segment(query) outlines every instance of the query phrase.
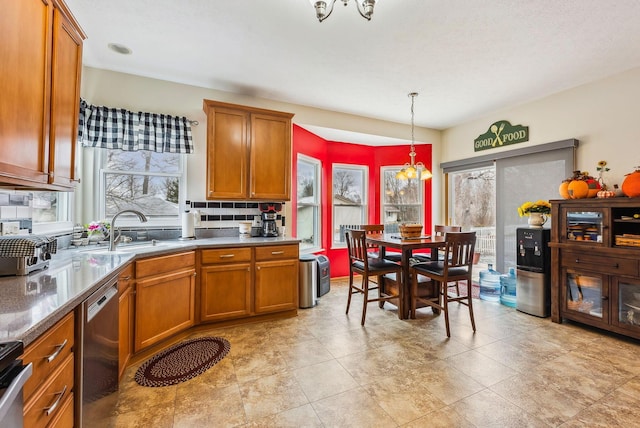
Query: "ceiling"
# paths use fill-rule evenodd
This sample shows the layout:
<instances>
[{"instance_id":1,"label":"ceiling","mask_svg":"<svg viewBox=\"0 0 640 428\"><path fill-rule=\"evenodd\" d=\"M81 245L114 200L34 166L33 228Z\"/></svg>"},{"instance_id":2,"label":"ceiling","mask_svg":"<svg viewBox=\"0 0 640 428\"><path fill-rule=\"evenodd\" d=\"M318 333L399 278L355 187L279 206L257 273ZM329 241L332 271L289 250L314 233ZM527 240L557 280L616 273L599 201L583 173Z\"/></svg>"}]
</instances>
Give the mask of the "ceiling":
<instances>
[{"instance_id":1,"label":"ceiling","mask_svg":"<svg viewBox=\"0 0 640 428\"><path fill-rule=\"evenodd\" d=\"M84 65L395 122L410 123L410 92L419 92L415 102L415 125L443 130L500 109L511 107L640 66L640 0L561 0L378 0L371 22L359 16L353 0L345 8L339 0L331 16L319 24L309 0L111 0L103 2L84 0L65 0L88 36L84 46ZM309 129L330 140L342 140L343 134L321 128ZM133 50L131 55L117 54L107 48L108 43L122 44Z\"/></svg>"}]
</instances>

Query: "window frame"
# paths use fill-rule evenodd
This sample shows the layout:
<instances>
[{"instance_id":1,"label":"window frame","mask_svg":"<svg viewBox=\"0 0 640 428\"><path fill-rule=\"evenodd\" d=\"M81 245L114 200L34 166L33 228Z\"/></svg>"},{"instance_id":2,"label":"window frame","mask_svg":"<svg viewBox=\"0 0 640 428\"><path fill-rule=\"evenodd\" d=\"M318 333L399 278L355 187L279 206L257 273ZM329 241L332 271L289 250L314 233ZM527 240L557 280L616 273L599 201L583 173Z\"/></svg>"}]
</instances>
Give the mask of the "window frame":
<instances>
[{"instance_id":1,"label":"window frame","mask_svg":"<svg viewBox=\"0 0 640 428\"><path fill-rule=\"evenodd\" d=\"M179 207L176 215L166 216L151 216L147 215L148 221L144 223L144 227L175 227L181 225L181 218L180 214L185 206L187 187L187 163L186 154L174 153L166 153L172 155L177 155L179 158L179 172L175 173L149 172L143 172L139 171L131 172L132 175L147 175L155 177L178 177L179 181L179 199L178 203ZM120 170L106 168L107 154L108 150L120 150L116 149L88 148L94 151L94 161L95 169L99 171L99 178L94 185L95 193L100 196L94 200L95 204L94 210L97 214L96 220L107 219L106 214L106 192L107 174L111 174L124 173ZM118 226L123 226L130 227L141 226L139 219L135 216L123 216L118 218Z\"/></svg>"},{"instance_id":2,"label":"window frame","mask_svg":"<svg viewBox=\"0 0 640 428\"><path fill-rule=\"evenodd\" d=\"M313 210L313 222L314 242L309 246L304 246L302 240L300 244L300 252L307 253L319 251L322 247L322 218L321 214L322 168L322 162L318 159L299 153L297 156L297 171L301 170L298 165L302 162L310 165L314 170L313 202L301 202L298 193L297 195L296 220L297 224L298 238L300 229L299 224L300 218L299 211L301 207L311 207ZM296 193L298 184L298 177L296 177Z\"/></svg>"},{"instance_id":3,"label":"window frame","mask_svg":"<svg viewBox=\"0 0 640 428\"><path fill-rule=\"evenodd\" d=\"M337 221L336 210L336 206L356 206L360 207L360 218L358 222L350 222L345 224L367 224L368 214L368 209L369 167L365 165L334 163L332 165L331 180L332 178L331 191L332 217L331 244L331 248L346 248L346 243L342 234L339 235L338 240L336 240L336 229L341 228ZM360 171L362 176L362 201L358 204L335 204L335 197L334 188L335 180L335 175L337 170L349 170Z\"/></svg>"},{"instance_id":4,"label":"window frame","mask_svg":"<svg viewBox=\"0 0 640 428\"><path fill-rule=\"evenodd\" d=\"M44 191L43 192L55 192L58 199L57 206L57 221L47 222L37 222L33 221L33 213L32 216L32 234L55 234L68 232L73 229L73 222L74 192L68 192ZM34 193L38 191L28 192L29 193ZM34 208L32 206L32 212Z\"/></svg>"},{"instance_id":5,"label":"window frame","mask_svg":"<svg viewBox=\"0 0 640 428\"><path fill-rule=\"evenodd\" d=\"M385 173L389 172L394 174L400 171L404 166L382 166L380 169L380 189L381 189L379 197L380 207L380 223L385 224L385 231L390 232L398 232L397 227L400 223L400 220L396 223L387 223L385 216L385 207L386 207L392 204L385 204L385 194L386 190L385 185ZM425 181L418 178L412 179L416 181L418 186L418 192L419 203L413 204L393 204L391 205L414 206L419 207L419 218L414 220L421 224L425 224Z\"/></svg>"}]
</instances>

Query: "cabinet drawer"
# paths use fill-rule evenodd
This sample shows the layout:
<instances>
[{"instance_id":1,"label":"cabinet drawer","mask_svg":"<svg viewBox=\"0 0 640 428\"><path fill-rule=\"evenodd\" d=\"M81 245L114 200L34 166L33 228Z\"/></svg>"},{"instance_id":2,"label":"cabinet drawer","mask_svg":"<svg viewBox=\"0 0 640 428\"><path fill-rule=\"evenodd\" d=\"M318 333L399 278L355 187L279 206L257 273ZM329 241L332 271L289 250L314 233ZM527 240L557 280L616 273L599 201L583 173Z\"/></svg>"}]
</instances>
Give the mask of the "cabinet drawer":
<instances>
[{"instance_id":1,"label":"cabinet drawer","mask_svg":"<svg viewBox=\"0 0 640 428\"><path fill-rule=\"evenodd\" d=\"M28 346L22 358L25 365L29 363L33 363L33 373L24 386L23 395L27 401L30 397L39 386L44 383L48 376L64 361L67 356L72 354L72 349L74 345L74 313L72 312L65 317L43 335L34 342Z\"/></svg>"},{"instance_id":2,"label":"cabinet drawer","mask_svg":"<svg viewBox=\"0 0 640 428\"><path fill-rule=\"evenodd\" d=\"M64 403L61 403L59 413L57 411L54 419L46 428L66 428L74 426L74 407L73 402L74 396L72 392L67 398Z\"/></svg>"},{"instance_id":3,"label":"cabinet drawer","mask_svg":"<svg viewBox=\"0 0 640 428\"><path fill-rule=\"evenodd\" d=\"M144 278L144 277L166 273L184 269L195 265L195 252L191 251L171 255L154 257L137 261L135 267L136 279Z\"/></svg>"},{"instance_id":4,"label":"cabinet drawer","mask_svg":"<svg viewBox=\"0 0 640 428\"><path fill-rule=\"evenodd\" d=\"M281 245L279 246L256 247L256 261L271 260L281 259L298 258L299 256L299 252L298 245Z\"/></svg>"},{"instance_id":5,"label":"cabinet drawer","mask_svg":"<svg viewBox=\"0 0 640 428\"><path fill-rule=\"evenodd\" d=\"M564 252L562 255L562 266L575 269L587 269L591 271L611 275L615 275L638 276L639 268L638 260L607 257L592 255L587 255L577 252Z\"/></svg>"},{"instance_id":6,"label":"cabinet drawer","mask_svg":"<svg viewBox=\"0 0 640 428\"><path fill-rule=\"evenodd\" d=\"M251 262L251 250L250 246L245 248L236 248L214 249L208 249L202 250L202 264L215 264L224 263L247 262Z\"/></svg>"},{"instance_id":7,"label":"cabinet drawer","mask_svg":"<svg viewBox=\"0 0 640 428\"><path fill-rule=\"evenodd\" d=\"M24 418L24 427L45 427L53 420L58 418L60 412L64 410L67 398L72 394L74 383L74 354L70 354L47 382L25 405Z\"/></svg>"}]
</instances>

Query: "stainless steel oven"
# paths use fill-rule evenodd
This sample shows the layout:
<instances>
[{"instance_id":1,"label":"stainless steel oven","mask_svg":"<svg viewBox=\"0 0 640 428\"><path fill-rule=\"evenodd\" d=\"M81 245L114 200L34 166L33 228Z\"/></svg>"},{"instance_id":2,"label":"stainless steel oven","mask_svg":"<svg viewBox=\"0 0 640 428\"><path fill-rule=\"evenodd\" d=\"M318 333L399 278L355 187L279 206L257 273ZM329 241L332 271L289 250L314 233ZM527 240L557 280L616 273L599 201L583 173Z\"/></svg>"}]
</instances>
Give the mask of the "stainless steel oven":
<instances>
[{"instance_id":1,"label":"stainless steel oven","mask_svg":"<svg viewBox=\"0 0 640 428\"><path fill-rule=\"evenodd\" d=\"M5 343L0 343L0 427L23 428L23 386L32 374L32 363L25 366L19 358L23 351L23 346L22 342L9 342Z\"/></svg>"},{"instance_id":2,"label":"stainless steel oven","mask_svg":"<svg viewBox=\"0 0 640 428\"><path fill-rule=\"evenodd\" d=\"M119 334L118 323L119 319L117 277L112 277L98 290L91 295L79 308L78 325L80 337L79 362L78 371L81 375L82 382L79 382L79 395L81 402L79 417L80 427L99 426L99 422L109 416L117 400L118 378L118 346Z\"/></svg>"}]
</instances>

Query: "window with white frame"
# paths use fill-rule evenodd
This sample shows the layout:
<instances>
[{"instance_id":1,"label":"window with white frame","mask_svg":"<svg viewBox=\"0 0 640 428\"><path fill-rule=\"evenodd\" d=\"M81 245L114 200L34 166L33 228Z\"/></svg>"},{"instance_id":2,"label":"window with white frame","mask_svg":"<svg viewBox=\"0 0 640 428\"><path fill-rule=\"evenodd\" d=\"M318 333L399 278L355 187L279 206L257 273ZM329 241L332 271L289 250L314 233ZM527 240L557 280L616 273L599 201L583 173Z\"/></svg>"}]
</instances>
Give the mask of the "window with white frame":
<instances>
[{"instance_id":1,"label":"window with white frame","mask_svg":"<svg viewBox=\"0 0 640 428\"><path fill-rule=\"evenodd\" d=\"M123 209L133 209L143 212L151 223L158 225L162 224L169 225L179 224L180 205L185 188L185 164L184 155L175 153L146 151L125 151L117 149L93 149L99 151L99 163L101 167L101 175L100 184L101 194L99 211L102 218L110 218ZM123 216L122 224L127 224L126 217ZM139 223L133 215L134 224Z\"/></svg>"},{"instance_id":2,"label":"window with white frame","mask_svg":"<svg viewBox=\"0 0 640 428\"><path fill-rule=\"evenodd\" d=\"M338 247L342 246L346 246L344 234L345 228L352 225L358 225L365 224L367 220L367 186L368 168L365 166L359 166L338 164L334 164L332 176L333 190L332 188L333 202L333 244Z\"/></svg>"},{"instance_id":3,"label":"window with white frame","mask_svg":"<svg viewBox=\"0 0 640 428\"><path fill-rule=\"evenodd\" d=\"M31 199L31 207L32 229L34 234L41 234L58 232L68 230L72 227L72 214L73 192L40 191L28 192L28 194Z\"/></svg>"},{"instance_id":4,"label":"window with white frame","mask_svg":"<svg viewBox=\"0 0 640 428\"><path fill-rule=\"evenodd\" d=\"M321 181L321 161L304 155L299 154L297 161L297 237L300 241L300 250L305 251L311 251L320 249L321 245L320 197L321 193L320 187Z\"/></svg>"},{"instance_id":5,"label":"window with white frame","mask_svg":"<svg viewBox=\"0 0 640 428\"><path fill-rule=\"evenodd\" d=\"M402 167L381 167L381 188L384 190L381 193L381 219L385 226L386 232L396 232L400 223L418 223L423 224L424 215L423 198L424 191L423 182L417 178L404 180L396 178L396 174Z\"/></svg>"}]
</instances>

